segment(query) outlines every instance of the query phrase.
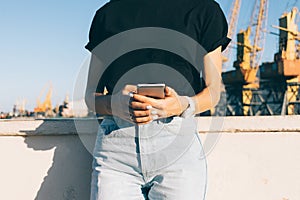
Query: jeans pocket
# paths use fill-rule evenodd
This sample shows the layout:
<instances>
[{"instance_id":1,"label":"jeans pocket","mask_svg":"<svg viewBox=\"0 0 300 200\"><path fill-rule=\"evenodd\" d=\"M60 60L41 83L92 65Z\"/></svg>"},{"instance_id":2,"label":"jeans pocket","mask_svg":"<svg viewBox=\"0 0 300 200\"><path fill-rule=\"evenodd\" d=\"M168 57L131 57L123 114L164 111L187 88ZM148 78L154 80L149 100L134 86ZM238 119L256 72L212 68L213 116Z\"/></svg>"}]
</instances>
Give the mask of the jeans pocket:
<instances>
[{"instance_id":1,"label":"jeans pocket","mask_svg":"<svg viewBox=\"0 0 300 200\"><path fill-rule=\"evenodd\" d=\"M99 128L99 132L101 132L104 136L109 135L114 131L118 129L119 129L119 128L115 122L111 119L103 119L103 120L100 125Z\"/></svg>"},{"instance_id":2,"label":"jeans pocket","mask_svg":"<svg viewBox=\"0 0 300 200\"><path fill-rule=\"evenodd\" d=\"M105 125L104 127L102 124L100 128L103 130L103 134L106 136L113 134L114 131L119 129L120 128L116 125Z\"/></svg>"}]
</instances>

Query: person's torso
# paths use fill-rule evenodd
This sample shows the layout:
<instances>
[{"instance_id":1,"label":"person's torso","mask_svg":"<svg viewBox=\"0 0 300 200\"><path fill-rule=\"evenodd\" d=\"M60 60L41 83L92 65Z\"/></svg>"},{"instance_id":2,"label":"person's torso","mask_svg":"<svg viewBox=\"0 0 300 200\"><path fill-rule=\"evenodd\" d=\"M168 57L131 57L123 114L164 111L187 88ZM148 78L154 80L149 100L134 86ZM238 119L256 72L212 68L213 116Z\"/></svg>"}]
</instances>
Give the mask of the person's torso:
<instances>
[{"instance_id":1,"label":"person's torso","mask_svg":"<svg viewBox=\"0 0 300 200\"><path fill-rule=\"evenodd\" d=\"M115 35L125 31L148 27L157 27L174 31L179 32L197 41L201 34L199 28L202 22L201 15L201 9L205 9L206 4L208 0L117 0L113 0L105 5L98 11L101 16L101 28L102 33L99 37L99 43ZM115 60L106 70L101 80L106 87L109 93L117 92L122 88L124 84L151 83L163 83L174 88L181 95L192 95L202 90L204 85L200 77L200 70L201 66L194 66L183 57L166 49L144 48L143 50L142 45L137 49L127 53ZM171 35L165 35L170 39Z\"/></svg>"}]
</instances>

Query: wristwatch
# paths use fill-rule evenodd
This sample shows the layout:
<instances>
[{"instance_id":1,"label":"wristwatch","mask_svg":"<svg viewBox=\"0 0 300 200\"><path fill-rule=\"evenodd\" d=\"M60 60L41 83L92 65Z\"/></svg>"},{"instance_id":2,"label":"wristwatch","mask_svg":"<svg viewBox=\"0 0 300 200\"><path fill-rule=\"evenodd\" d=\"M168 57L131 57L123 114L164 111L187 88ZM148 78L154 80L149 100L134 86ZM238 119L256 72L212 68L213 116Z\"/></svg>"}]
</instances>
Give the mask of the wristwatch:
<instances>
[{"instance_id":1,"label":"wristwatch","mask_svg":"<svg viewBox=\"0 0 300 200\"><path fill-rule=\"evenodd\" d=\"M181 113L180 117L184 118L188 118L194 116L195 114L194 115L195 111L195 103L191 97L185 96L184 96L188 101L188 107Z\"/></svg>"}]
</instances>

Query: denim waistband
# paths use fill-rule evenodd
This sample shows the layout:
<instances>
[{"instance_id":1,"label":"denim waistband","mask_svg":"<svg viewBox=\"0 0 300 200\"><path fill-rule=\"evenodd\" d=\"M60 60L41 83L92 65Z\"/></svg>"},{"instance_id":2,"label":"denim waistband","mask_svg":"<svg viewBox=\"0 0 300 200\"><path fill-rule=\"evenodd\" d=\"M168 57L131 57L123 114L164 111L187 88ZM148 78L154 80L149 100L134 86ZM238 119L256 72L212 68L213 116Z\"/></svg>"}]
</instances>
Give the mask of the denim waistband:
<instances>
[{"instance_id":1,"label":"denim waistband","mask_svg":"<svg viewBox=\"0 0 300 200\"><path fill-rule=\"evenodd\" d=\"M111 131L124 128L134 127L137 125L134 123L130 123L132 122L127 121L115 116L104 116L103 119L100 124L101 129L104 133L105 135L110 134ZM153 129L162 128L162 125L165 125L174 124L172 123L179 120L175 120L176 117L169 117L167 118L163 118L155 120L147 124L143 125L141 125L141 129L143 126L143 130L146 127Z\"/></svg>"},{"instance_id":2,"label":"denim waistband","mask_svg":"<svg viewBox=\"0 0 300 200\"><path fill-rule=\"evenodd\" d=\"M112 123L118 124L120 125L124 125L125 127L132 126L136 125L128 121L122 119L116 116L109 115L105 115L104 117L103 115L103 119L102 123L105 119L105 121L108 120ZM174 117L172 115L171 117L156 119L157 120L153 120L153 122L164 123L169 123L173 121Z\"/></svg>"}]
</instances>

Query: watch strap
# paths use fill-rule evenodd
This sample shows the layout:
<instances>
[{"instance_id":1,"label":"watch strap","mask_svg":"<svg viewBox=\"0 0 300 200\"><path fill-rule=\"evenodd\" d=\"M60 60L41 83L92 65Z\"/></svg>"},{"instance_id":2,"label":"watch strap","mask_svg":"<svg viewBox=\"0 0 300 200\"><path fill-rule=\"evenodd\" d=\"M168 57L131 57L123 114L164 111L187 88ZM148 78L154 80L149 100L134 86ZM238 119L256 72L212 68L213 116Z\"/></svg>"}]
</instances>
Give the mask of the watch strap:
<instances>
[{"instance_id":1,"label":"watch strap","mask_svg":"<svg viewBox=\"0 0 300 200\"><path fill-rule=\"evenodd\" d=\"M188 101L188 107L181 113L180 117L185 118L193 117L195 114L195 103L191 97L185 96L184 96Z\"/></svg>"}]
</instances>

